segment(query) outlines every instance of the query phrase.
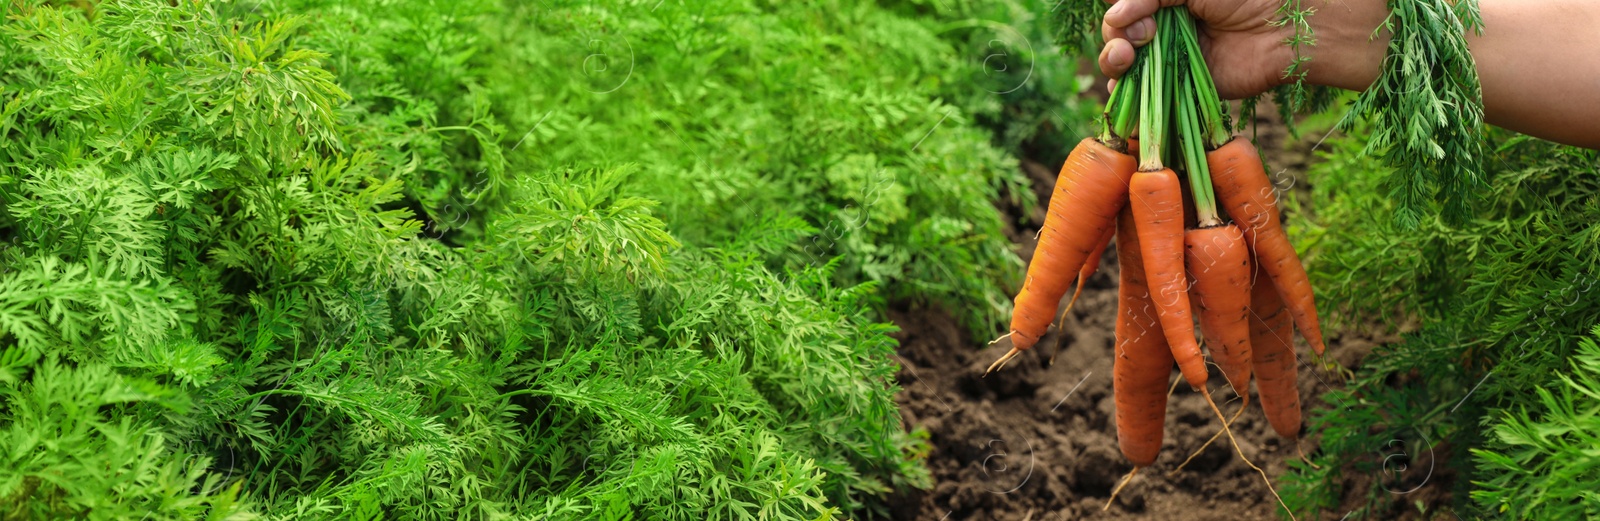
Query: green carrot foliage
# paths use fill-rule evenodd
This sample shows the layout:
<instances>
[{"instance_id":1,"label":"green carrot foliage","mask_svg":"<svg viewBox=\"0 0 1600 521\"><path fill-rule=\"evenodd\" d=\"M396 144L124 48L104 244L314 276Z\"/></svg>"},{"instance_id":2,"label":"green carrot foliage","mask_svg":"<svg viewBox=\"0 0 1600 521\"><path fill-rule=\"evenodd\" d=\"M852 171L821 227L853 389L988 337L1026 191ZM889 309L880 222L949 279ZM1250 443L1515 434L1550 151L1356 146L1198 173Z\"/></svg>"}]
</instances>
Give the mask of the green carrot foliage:
<instances>
[{"instance_id":1,"label":"green carrot foliage","mask_svg":"<svg viewBox=\"0 0 1600 521\"><path fill-rule=\"evenodd\" d=\"M1515 431L1523 410L1584 411L1584 396L1548 401L1543 390L1567 387L1561 376L1579 363L1592 326L1600 322L1595 223L1600 214L1593 202L1600 193L1596 153L1504 133L1495 133L1484 198L1474 218L1456 226L1436 215L1408 228L1390 218L1400 205L1382 190L1393 173L1373 157L1360 154L1367 136L1361 134L1328 140L1309 176L1315 220L1292 230L1306 249L1318 300L1337 323L1360 329L1375 324L1421 324L1400 342L1375 347L1348 388L1324 394L1328 408L1314 410L1307 425L1320 436L1319 470L1303 465L1287 479L1285 498L1298 509L1332 509L1346 493L1340 476L1367 476L1369 487L1354 491L1368 500L1357 511L1371 518L1388 518L1397 495L1418 486L1443 487L1455 494L1450 507L1459 517L1497 517L1501 506L1532 509L1549 502L1592 501L1576 491L1541 485L1535 475L1508 471L1505 457L1538 463L1527 450L1553 450L1522 447L1500 433ZM1583 460L1559 456L1579 470ZM1508 500L1507 491L1518 491L1519 500ZM1426 453L1439 457L1423 467Z\"/></svg>"},{"instance_id":2,"label":"green carrot foliage","mask_svg":"<svg viewBox=\"0 0 1600 521\"><path fill-rule=\"evenodd\" d=\"M1600 442L1600 378L1600 326L1596 326L1581 342L1570 363L1570 371L1557 374L1559 381L1550 388L1537 388L1539 402L1508 411L1494 426L1490 449L1473 449L1487 478L1479 482L1471 497L1487 510L1515 517L1532 519L1589 518L1600 516L1600 497L1590 485L1600 478L1600 456L1593 450Z\"/></svg>"},{"instance_id":3,"label":"green carrot foliage","mask_svg":"<svg viewBox=\"0 0 1600 521\"><path fill-rule=\"evenodd\" d=\"M1350 109L1354 116L1370 121L1372 127L1365 153L1381 157L1397 172L1386 185L1390 196L1397 202L1395 218L1403 227L1417 226L1435 201L1446 220L1459 223L1472 215L1472 205L1484 187L1484 153L1483 100L1475 64L1466 44L1467 33L1483 30L1476 0L1390 0L1390 16L1378 30L1392 33L1382 73L1372 86L1362 92ZM1342 128L1351 129L1355 119L1347 119Z\"/></svg>"},{"instance_id":4,"label":"green carrot foliage","mask_svg":"<svg viewBox=\"0 0 1600 521\"><path fill-rule=\"evenodd\" d=\"M1020 268L994 201L1034 205L1012 153L1066 142L1087 106L1069 100L1083 85L1039 37L1044 25L1007 1L918 3L620 2L449 0L78 2L6 1L0 33L0 519L827 519L882 514L885 493L928 485L926 434L906 432L895 402L894 329L880 318L885 305L947 305L987 335L1005 315ZM1051 116L1012 120L1007 113L1046 106Z\"/></svg>"}]
</instances>

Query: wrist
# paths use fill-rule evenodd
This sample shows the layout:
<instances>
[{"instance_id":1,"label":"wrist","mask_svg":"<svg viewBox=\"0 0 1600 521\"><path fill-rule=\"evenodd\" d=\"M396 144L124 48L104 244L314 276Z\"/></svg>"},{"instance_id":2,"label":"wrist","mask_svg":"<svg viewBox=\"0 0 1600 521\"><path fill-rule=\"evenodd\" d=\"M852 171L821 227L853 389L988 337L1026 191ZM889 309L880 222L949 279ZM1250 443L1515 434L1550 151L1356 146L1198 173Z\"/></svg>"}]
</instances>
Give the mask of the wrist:
<instances>
[{"instance_id":1,"label":"wrist","mask_svg":"<svg viewBox=\"0 0 1600 521\"><path fill-rule=\"evenodd\" d=\"M1305 64L1308 83L1357 91L1362 91L1375 82L1381 72L1391 34L1387 29L1381 29L1390 13L1385 0L1307 0L1317 9L1307 19L1317 43L1302 48L1310 60Z\"/></svg>"}]
</instances>

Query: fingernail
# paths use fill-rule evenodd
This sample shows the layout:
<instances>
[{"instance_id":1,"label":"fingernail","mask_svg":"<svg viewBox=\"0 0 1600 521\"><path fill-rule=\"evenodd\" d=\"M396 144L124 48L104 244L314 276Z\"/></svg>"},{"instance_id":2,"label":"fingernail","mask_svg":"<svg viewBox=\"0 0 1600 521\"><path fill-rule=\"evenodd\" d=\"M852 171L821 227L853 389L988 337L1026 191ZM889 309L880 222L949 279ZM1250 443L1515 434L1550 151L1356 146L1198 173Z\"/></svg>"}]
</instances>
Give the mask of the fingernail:
<instances>
[{"instance_id":1,"label":"fingernail","mask_svg":"<svg viewBox=\"0 0 1600 521\"><path fill-rule=\"evenodd\" d=\"M1107 16L1113 16L1118 15L1125 9L1127 2L1118 2L1111 7L1107 12Z\"/></svg>"},{"instance_id":2,"label":"fingernail","mask_svg":"<svg viewBox=\"0 0 1600 521\"><path fill-rule=\"evenodd\" d=\"M1129 65L1131 61L1126 54L1122 52L1118 52L1115 49L1110 52L1107 58L1108 63L1119 68Z\"/></svg>"},{"instance_id":3,"label":"fingernail","mask_svg":"<svg viewBox=\"0 0 1600 521\"><path fill-rule=\"evenodd\" d=\"M1131 41L1138 43L1142 43L1151 37L1151 29L1145 20L1140 20L1127 29L1127 35Z\"/></svg>"}]
</instances>

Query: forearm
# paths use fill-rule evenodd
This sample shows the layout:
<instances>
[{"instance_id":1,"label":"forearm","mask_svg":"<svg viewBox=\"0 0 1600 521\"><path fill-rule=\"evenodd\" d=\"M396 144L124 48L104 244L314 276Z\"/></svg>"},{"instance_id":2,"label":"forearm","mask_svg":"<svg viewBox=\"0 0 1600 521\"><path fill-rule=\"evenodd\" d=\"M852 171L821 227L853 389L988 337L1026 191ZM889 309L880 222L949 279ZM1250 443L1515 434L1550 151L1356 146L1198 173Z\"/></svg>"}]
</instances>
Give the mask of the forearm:
<instances>
[{"instance_id":1,"label":"forearm","mask_svg":"<svg viewBox=\"0 0 1600 521\"><path fill-rule=\"evenodd\" d=\"M1476 62L1484 97L1486 120L1492 124L1549 140L1591 148L1600 148L1600 34L1593 29L1600 26L1600 3L1592 0L1480 0L1484 24L1483 35L1468 34L1468 44ZM1387 31L1373 35L1388 14L1383 0L1312 0L1319 10L1310 19L1319 41L1311 50L1312 61L1308 65L1308 82L1361 91L1373 83L1380 72L1389 37Z\"/></svg>"},{"instance_id":2,"label":"forearm","mask_svg":"<svg viewBox=\"0 0 1600 521\"><path fill-rule=\"evenodd\" d=\"M1592 0L1484 0L1481 6L1485 25L1482 36L1468 36L1469 46L1477 63L1485 100L1486 118L1492 124L1554 141L1591 148L1600 148L1600 33L1594 32L1600 25L1600 3Z\"/></svg>"}]
</instances>

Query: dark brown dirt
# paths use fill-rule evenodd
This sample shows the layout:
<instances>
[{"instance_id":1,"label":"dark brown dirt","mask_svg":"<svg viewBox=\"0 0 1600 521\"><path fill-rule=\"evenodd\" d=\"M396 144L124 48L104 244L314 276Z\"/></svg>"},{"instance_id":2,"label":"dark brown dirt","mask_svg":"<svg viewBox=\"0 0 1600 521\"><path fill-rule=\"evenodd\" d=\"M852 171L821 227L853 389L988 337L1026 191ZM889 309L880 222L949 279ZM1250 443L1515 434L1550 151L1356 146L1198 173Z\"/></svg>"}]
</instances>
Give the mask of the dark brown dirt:
<instances>
[{"instance_id":1,"label":"dark brown dirt","mask_svg":"<svg viewBox=\"0 0 1600 521\"><path fill-rule=\"evenodd\" d=\"M985 341L971 338L953 317L938 309L892 308L888 317L901 327L898 382L905 390L897 397L907 427L927 430L932 449L927 462L935 478L934 488L893 499L893 517L903 520L995 519L1000 520L1111 519L1258 520L1278 519L1275 501L1259 474L1242 462L1224 436L1175 474L1168 474L1222 426L1199 394L1179 384L1169 403L1162 453L1155 465L1140 472L1107 510L1102 510L1118 481L1132 468L1119 451L1115 432L1111 374L1117 269L1115 255L1109 252L1064 324L1043 339L1034 353L1025 353L1004 370L982 379L982 369L1005 352L1003 345L979 349ZM1275 435L1254 403L1233 427L1241 451L1277 482L1296 455L1294 444ZM1260 137L1277 178L1292 182L1311 160L1312 139L1286 148L1281 125L1267 124ZM1035 183L1041 205L1022 220L1032 225L1010 232L1024 260L1031 258L1035 234L1054 183L1055 168L1024 160L1023 167ZM1330 335L1331 357L1345 367L1355 367L1374 346L1394 337L1376 332L1342 331ZM1315 370L1301 341L1300 389L1305 408L1329 407L1315 398L1338 383L1335 375ZM1341 502L1348 507L1319 517L1333 520L1368 500L1351 494ZM1366 490L1367 477L1346 477L1346 491ZM1062 349L1052 367L1044 367L1044 360L1062 339ZM1212 394L1220 400L1234 399L1232 392L1213 385ZM1300 441L1308 455L1315 449L1315 435ZM1230 415L1238 405L1234 401L1218 404ZM1419 496L1395 497L1398 506ZM1305 194L1302 182L1290 191ZM1213 367L1212 382L1223 381ZM1405 507L1388 509L1398 517ZM1426 503L1442 502L1435 494Z\"/></svg>"},{"instance_id":2,"label":"dark brown dirt","mask_svg":"<svg viewBox=\"0 0 1600 521\"><path fill-rule=\"evenodd\" d=\"M1119 453L1115 432L1111 379L1112 322L1115 308L1114 265L1108 265L1075 307L1064 328L1068 339L1052 368L1043 367L1042 354L1024 356L1003 371L982 379L982 369L1004 352L1000 347L977 350L955 320L939 310L892 311L891 318L903 328L899 380L904 389L899 400L907 424L928 430L933 448L929 461L936 487L896 508L898 519L1252 519L1273 519L1273 501L1258 475L1237 459L1226 443L1215 443L1175 476L1165 475L1211 436L1221 424L1200 396L1180 385L1170 403L1162 458L1125 488L1109 511L1101 511L1118 479L1132 468ZM1244 453L1274 477L1284 472L1284 460L1295 455L1292 447L1272 433L1257 408L1251 408L1234 427ZM1314 377L1303 381L1303 396L1313 396L1320 386ZM1048 350L1062 334L1054 332L1041 343Z\"/></svg>"}]
</instances>

